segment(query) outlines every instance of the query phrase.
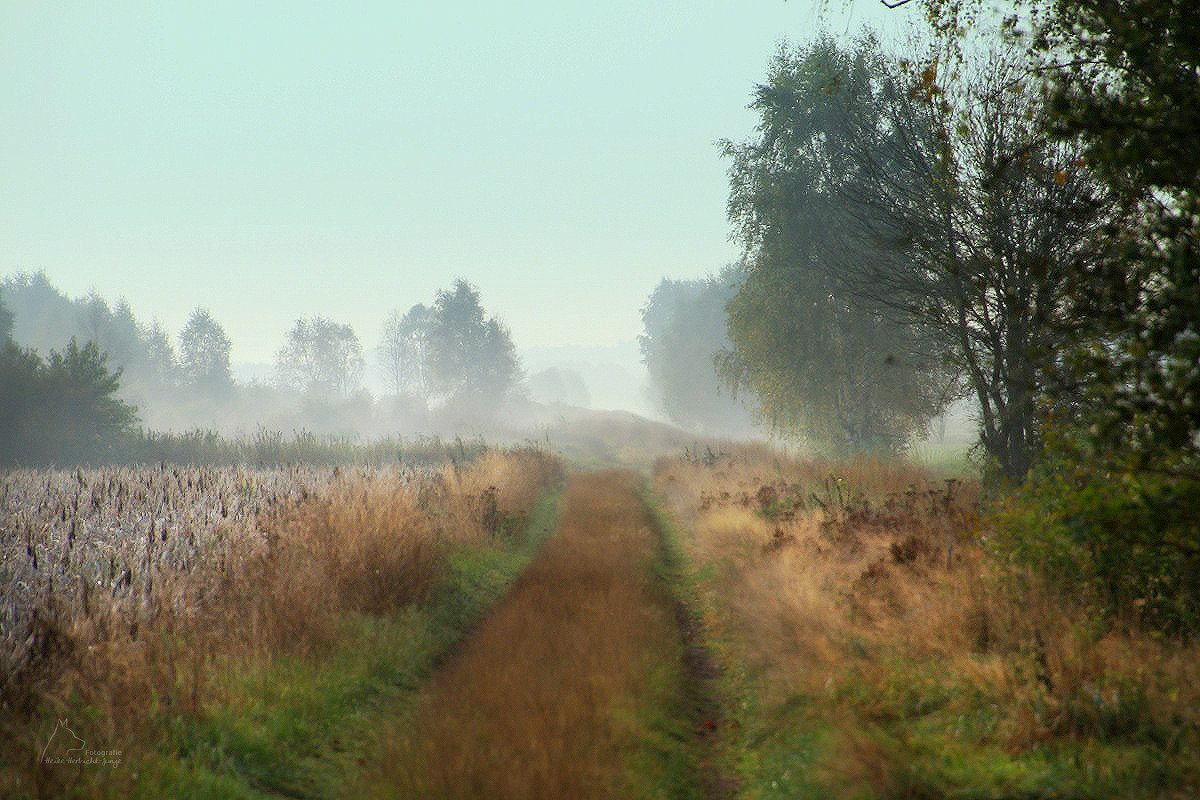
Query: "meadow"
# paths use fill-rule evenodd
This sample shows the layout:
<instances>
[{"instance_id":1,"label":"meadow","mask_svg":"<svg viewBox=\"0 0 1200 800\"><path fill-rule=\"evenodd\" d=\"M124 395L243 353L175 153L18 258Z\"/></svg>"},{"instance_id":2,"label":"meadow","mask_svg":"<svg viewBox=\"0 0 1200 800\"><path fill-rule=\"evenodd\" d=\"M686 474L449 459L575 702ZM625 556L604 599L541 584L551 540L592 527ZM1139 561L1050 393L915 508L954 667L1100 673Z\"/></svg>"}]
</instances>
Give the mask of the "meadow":
<instances>
[{"instance_id":1,"label":"meadow","mask_svg":"<svg viewBox=\"0 0 1200 800\"><path fill-rule=\"evenodd\" d=\"M414 676L381 675L391 669L421 674L499 593L533 551L526 535L542 501L561 479L561 465L552 455L526 448L475 452L469 461L420 466L149 467L7 472L0 483L3 692L0 698L0 793L6 797L168 795L213 793L228 796L321 785L337 761L340 718L357 714ZM65 728L88 746L72 754L54 753L54 731ZM363 656L363 642L386 637L404 644L393 651ZM265 704L281 727L272 731L253 710ZM292 691L297 705L272 703L269 695ZM95 752L110 763L87 763Z\"/></svg>"},{"instance_id":2,"label":"meadow","mask_svg":"<svg viewBox=\"0 0 1200 800\"><path fill-rule=\"evenodd\" d=\"M450 448L413 466L396 459L301 465L154 466L7 472L0 481L1 578L0 795L7 797L370 797L1021 798L1192 797L1200 785L1200 647L1103 611L997 546L1007 519L973 473L892 458L810 459L757 443L647 441L647 432L584 428L561 435L574 463L535 446Z\"/></svg>"},{"instance_id":3,"label":"meadow","mask_svg":"<svg viewBox=\"0 0 1200 800\"><path fill-rule=\"evenodd\" d=\"M740 446L658 461L654 481L663 511L685 556L713 646L727 669L724 692L735 719L725 735L726 768L739 777L743 797L1193 797L1200 783L1200 648L1098 613L1084 598L1064 596L1052 580L1010 564L991 544L996 533L976 481L936 477L927 467L868 458L840 462L798 460L759 446Z\"/></svg>"}]
</instances>

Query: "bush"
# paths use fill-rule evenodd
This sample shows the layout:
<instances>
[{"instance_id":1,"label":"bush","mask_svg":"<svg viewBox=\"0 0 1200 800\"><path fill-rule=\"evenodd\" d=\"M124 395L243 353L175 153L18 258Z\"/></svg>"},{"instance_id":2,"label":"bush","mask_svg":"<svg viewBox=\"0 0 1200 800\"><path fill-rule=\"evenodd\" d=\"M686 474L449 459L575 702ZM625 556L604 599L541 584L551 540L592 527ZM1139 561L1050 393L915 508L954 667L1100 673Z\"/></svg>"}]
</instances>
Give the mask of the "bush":
<instances>
[{"instance_id":1,"label":"bush","mask_svg":"<svg viewBox=\"0 0 1200 800\"><path fill-rule=\"evenodd\" d=\"M1031 568L1060 592L1085 596L1109 614L1129 618L1141 625L1171 635L1194 636L1200 632L1200 480L1196 476L1142 471L1107 471L1085 465L1056 470L1062 460L1050 462L1021 487L1009 492L995 505L994 518L997 546L1014 564Z\"/></svg>"},{"instance_id":2,"label":"bush","mask_svg":"<svg viewBox=\"0 0 1200 800\"><path fill-rule=\"evenodd\" d=\"M92 341L81 348L73 338L62 353L53 350L45 361L32 350L22 350L10 341L0 344L0 467L15 465L36 466L56 465L69 466L84 463L102 463L112 459L121 440L131 432L136 421L136 410L114 396L119 388L120 370L111 372L106 365L107 356Z\"/></svg>"}]
</instances>

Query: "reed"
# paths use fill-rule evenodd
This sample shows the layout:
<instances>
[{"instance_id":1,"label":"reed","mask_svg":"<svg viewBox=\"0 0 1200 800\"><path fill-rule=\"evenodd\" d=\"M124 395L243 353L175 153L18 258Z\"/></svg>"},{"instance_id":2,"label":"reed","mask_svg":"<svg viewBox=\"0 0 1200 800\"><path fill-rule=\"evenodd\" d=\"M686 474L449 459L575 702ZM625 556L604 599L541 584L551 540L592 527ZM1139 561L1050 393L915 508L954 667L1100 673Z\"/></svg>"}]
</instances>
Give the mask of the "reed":
<instances>
[{"instance_id":1,"label":"reed","mask_svg":"<svg viewBox=\"0 0 1200 800\"><path fill-rule=\"evenodd\" d=\"M0 648L4 680L0 697L0 759L13 768L0 771L0 795L55 794L65 791L63 771L45 767L36 757L54 718L87 712L77 732L114 747L152 748L163 732L146 729L164 708L193 715L225 694L215 663L313 657L356 616L380 616L423 603L438 582L446 555L458 546L511 535L543 492L562 476L558 460L537 451L520 449L507 452L485 451L471 460L434 467L331 467L300 465L272 468L167 466L5 473L0 480L0 619L4 635Z\"/></svg>"}]
</instances>

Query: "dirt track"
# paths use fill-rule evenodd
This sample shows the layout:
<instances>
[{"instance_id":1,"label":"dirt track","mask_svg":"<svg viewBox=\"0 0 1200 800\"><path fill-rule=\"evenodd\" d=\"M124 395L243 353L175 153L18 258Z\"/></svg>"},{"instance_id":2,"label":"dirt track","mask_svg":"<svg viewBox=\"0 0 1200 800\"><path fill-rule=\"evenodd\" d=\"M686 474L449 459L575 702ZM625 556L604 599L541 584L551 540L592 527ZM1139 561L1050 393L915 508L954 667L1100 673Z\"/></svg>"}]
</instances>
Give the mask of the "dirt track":
<instances>
[{"instance_id":1,"label":"dirt track","mask_svg":"<svg viewBox=\"0 0 1200 800\"><path fill-rule=\"evenodd\" d=\"M517 798L556 798L627 797L639 793L628 777L648 734L663 736L653 711L675 704L687 662L674 602L652 572L659 545L645 508L636 495L637 477L629 472L614 471L576 475L567 488L559 530L500 604L436 678L416 725L395 754L392 784L401 796Z\"/></svg>"}]
</instances>

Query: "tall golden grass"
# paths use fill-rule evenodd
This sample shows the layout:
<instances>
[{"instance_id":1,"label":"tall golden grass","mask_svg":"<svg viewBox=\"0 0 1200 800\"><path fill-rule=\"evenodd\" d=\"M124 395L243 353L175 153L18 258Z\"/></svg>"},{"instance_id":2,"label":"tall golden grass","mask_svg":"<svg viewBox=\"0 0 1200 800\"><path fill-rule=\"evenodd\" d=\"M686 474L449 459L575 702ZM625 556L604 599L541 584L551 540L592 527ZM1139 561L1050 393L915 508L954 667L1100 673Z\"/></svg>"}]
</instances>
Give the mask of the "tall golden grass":
<instances>
[{"instance_id":1,"label":"tall golden grass","mask_svg":"<svg viewBox=\"0 0 1200 800\"><path fill-rule=\"evenodd\" d=\"M313 654L333 635L348 614L383 614L421 600L436 583L447 547L511 535L543 492L561 478L558 459L533 449L483 452L471 464L419 469L385 468L184 469L163 467L65 472L12 472L0 478L0 527L7 580L0 583L5 638L0 649L5 668L0 718L0 761L12 764L46 792L53 793L60 777L35 758L47 717L87 708L97 741L152 743L154 733L145 729L152 708L165 701L184 712L194 712L221 688L212 684L213 660Z\"/></svg>"},{"instance_id":2,"label":"tall golden grass","mask_svg":"<svg viewBox=\"0 0 1200 800\"><path fill-rule=\"evenodd\" d=\"M845 462L798 461L761 446L731 448L710 458L662 459L656 466L656 487L678 524L691 562L712 577L702 583L718 629L758 682L768 704L801 697L836 723L837 754L826 766L835 785L868 785L880 796L889 796L906 766L903 748L888 750L867 732L934 697L950 711L969 714L983 704L998 716L985 744L1018 753L1059 739L1112 741L1136 731L1195 737L1200 727L1200 646L1161 640L1118 622L1100 623L1083 602L1066 602L1033 576L1018 573L992 558L976 511L978 487L934 479L918 466L866 458Z\"/></svg>"}]
</instances>

